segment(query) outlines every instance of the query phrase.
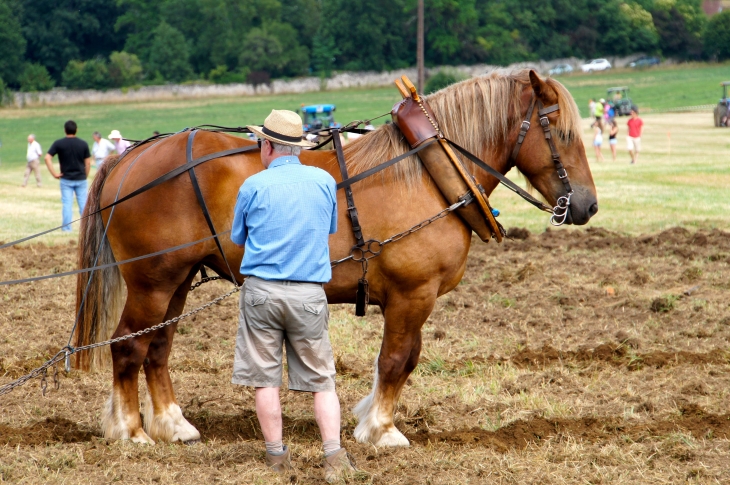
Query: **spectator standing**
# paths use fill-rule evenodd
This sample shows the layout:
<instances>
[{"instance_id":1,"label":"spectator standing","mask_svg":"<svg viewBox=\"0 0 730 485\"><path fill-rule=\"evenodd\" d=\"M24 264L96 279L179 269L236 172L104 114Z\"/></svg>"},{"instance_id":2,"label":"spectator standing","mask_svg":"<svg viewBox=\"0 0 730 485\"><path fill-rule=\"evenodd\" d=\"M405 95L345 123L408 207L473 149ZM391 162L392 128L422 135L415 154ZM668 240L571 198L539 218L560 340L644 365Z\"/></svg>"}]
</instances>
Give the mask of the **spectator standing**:
<instances>
[{"instance_id":1,"label":"spectator standing","mask_svg":"<svg viewBox=\"0 0 730 485\"><path fill-rule=\"evenodd\" d=\"M628 127L627 146L631 159L631 164L634 164L638 161L639 153L641 149L641 137L643 129L643 121L639 116L637 106L632 106L630 114L630 118L627 123Z\"/></svg>"},{"instance_id":2,"label":"spectator standing","mask_svg":"<svg viewBox=\"0 0 730 485\"><path fill-rule=\"evenodd\" d=\"M594 114L596 121L602 122L602 120L604 113L604 99L602 99L597 103L595 103L594 110Z\"/></svg>"},{"instance_id":3,"label":"spectator standing","mask_svg":"<svg viewBox=\"0 0 730 485\"><path fill-rule=\"evenodd\" d=\"M589 109L589 115L591 118L595 117L595 106L596 104L593 98L590 98L588 105Z\"/></svg>"},{"instance_id":4,"label":"spectator standing","mask_svg":"<svg viewBox=\"0 0 730 485\"><path fill-rule=\"evenodd\" d=\"M74 121L70 120L64 124L65 137L55 141L50 148L45 156L45 163L53 177L60 180L62 207L63 231L70 231L71 229L73 199L75 194L80 214L82 214L86 203L87 195L87 179L91 164L91 156L88 145L84 140L76 137L77 125ZM52 160L55 155L59 156L60 174L55 171Z\"/></svg>"},{"instance_id":5,"label":"spectator standing","mask_svg":"<svg viewBox=\"0 0 730 485\"><path fill-rule=\"evenodd\" d=\"M617 136L619 129L615 119L612 118L609 123L610 128L609 131L609 142L610 148L612 153L613 161L616 161L617 145L618 141Z\"/></svg>"},{"instance_id":6,"label":"spectator standing","mask_svg":"<svg viewBox=\"0 0 730 485\"><path fill-rule=\"evenodd\" d=\"M232 383L255 387L255 405L266 447L266 464L273 470L280 473L292 470L290 449L283 445L280 388L282 384L282 347L286 344L289 390L313 393L315 418L320 430L325 456L324 469L326 482L338 482L356 470L340 441L340 404L335 389L335 365L328 333L329 310L323 285L331 279L328 237L337 231L337 202L335 181L326 171L301 164L298 158L301 148L314 146L304 139L301 118L293 111L273 110L262 127L248 126L261 140L260 157L265 170L246 179L239 191L233 215L231 241L245 249L240 271L246 278L241 292L238 330Z\"/></svg>"},{"instance_id":7,"label":"spectator standing","mask_svg":"<svg viewBox=\"0 0 730 485\"><path fill-rule=\"evenodd\" d=\"M37 183L37 187L41 187L40 164L40 158L43 154L40 144L35 139L35 134L30 134L27 139L28 143L26 156L27 164L24 175L24 179L22 187L26 187L31 171L33 171Z\"/></svg>"},{"instance_id":8,"label":"spectator standing","mask_svg":"<svg viewBox=\"0 0 730 485\"><path fill-rule=\"evenodd\" d=\"M120 155L122 155L126 149L130 147L131 143L126 140L124 140L121 134L118 130L112 130L108 138L114 142L116 152Z\"/></svg>"},{"instance_id":9,"label":"spectator standing","mask_svg":"<svg viewBox=\"0 0 730 485\"><path fill-rule=\"evenodd\" d=\"M603 139L603 128L602 123L600 119L596 119L592 126L594 129L594 137L593 144L597 160L597 162L601 162L605 160L604 159L601 150Z\"/></svg>"},{"instance_id":10,"label":"spectator standing","mask_svg":"<svg viewBox=\"0 0 730 485\"><path fill-rule=\"evenodd\" d=\"M104 161L112 152L116 150L115 145L110 141L106 139L103 139L98 131L94 131L93 136L94 142L92 146L92 151L95 161L95 165L97 169L101 168Z\"/></svg>"}]
</instances>

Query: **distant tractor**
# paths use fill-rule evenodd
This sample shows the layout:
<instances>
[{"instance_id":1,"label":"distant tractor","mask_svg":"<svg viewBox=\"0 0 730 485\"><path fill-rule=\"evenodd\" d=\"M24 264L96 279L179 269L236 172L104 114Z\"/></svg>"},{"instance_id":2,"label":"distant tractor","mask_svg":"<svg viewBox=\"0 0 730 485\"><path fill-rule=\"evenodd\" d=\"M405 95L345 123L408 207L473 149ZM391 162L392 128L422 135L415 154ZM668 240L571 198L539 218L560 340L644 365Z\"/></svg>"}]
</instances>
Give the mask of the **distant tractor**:
<instances>
[{"instance_id":1,"label":"distant tractor","mask_svg":"<svg viewBox=\"0 0 730 485\"><path fill-rule=\"evenodd\" d=\"M629 95L629 88L625 86L622 87L615 87L607 89L607 96L608 102L614 109L615 116L629 116L633 103Z\"/></svg>"},{"instance_id":2,"label":"distant tractor","mask_svg":"<svg viewBox=\"0 0 730 485\"><path fill-rule=\"evenodd\" d=\"M728 112L730 107L730 99L728 99L728 86L730 86L730 81L726 81L719 84L723 87L723 95L722 97L714 109L714 123L715 127L724 127L728 126L727 120L728 116Z\"/></svg>"},{"instance_id":3,"label":"distant tractor","mask_svg":"<svg viewBox=\"0 0 730 485\"><path fill-rule=\"evenodd\" d=\"M301 106L299 110L303 119L303 127L305 132L314 132L328 128L340 128L342 125L334 120L334 111L336 110L336 106L332 104L323 104L319 105Z\"/></svg>"}]
</instances>

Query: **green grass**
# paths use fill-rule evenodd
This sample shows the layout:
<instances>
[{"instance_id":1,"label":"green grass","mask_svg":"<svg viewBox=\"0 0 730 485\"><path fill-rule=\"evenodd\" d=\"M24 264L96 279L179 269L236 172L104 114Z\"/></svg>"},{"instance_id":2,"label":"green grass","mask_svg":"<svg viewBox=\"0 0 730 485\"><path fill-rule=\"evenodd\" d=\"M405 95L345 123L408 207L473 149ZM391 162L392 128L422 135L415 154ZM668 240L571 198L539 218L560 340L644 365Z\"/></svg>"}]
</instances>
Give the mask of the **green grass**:
<instances>
[{"instance_id":1,"label":"green grass","mask_svg":"<svg viewBox=\"0 0 730 485\"><path fill-rule=\"evenodd\" d=\"M571 92L579 107L583 116L588 116L588 104L590 97L596 100L606 97L606 90L611 87L628 86L632 100L642 110L662 110L679 107L703 105L717 103L722 94L720 82L730 80L730 63L722 64L683 64L672 66L657 66L645 69L621 69L611 70L605 73L594 73L590 74L576 73L570 75L557 77Z\"/></svg>"},{"instance_id":2,"label":"green grass","mask_svg":"<svg viewBox=\"0 0 730 485\"><path fill-rule=\"evenodd\" d=\"M399 98L395 87L271 96L105 105L90 105L0 110L0 222L0 240L8 240L37 232L60 224L60 193L57 183L42 166L44 188L37 189L32 182L26 189L19 188L25 163L26 136L33 131L46 151L52 141L62 136L62 125L68 119L75 119L79 125L79 135L88 140L95 129L105 134L117 128L128 138L148 137L153 131L174 132L186 127L207 123L232 126L261 123L272 108L296 109L301 103L335 103L337 119L343 123L386 113ZM645 115L644 149L638 166L629 166L625 146L625 118L620 118L619 157L617 162L594 163L589 126L584 126L584 140L598 192L599 212L590 224L628 233L652 232L676 225L700 228L730 228L730 215L727 210L727 189L730 185L730 171L727 161L730 145L729 131L712 128L712 113ZM730 64L690 65L561 77L582 109L586 110L589 96L601 96L607 87L627 84L638 105L655 109L713 103L719 96L719 82L730 78ZM505 189L498 188L492 197L492 204L503 212L499 219L506 227L521 226L540 233L548 224L548 217ZM76 237L75 232L70 235L53 234L43 238L47 243ZM513 172L510 176L524 185L520 176ZM606 146L603 155L611 159ZM669 133L672 145L669 153Z\"/></svg>"}]
</instances>

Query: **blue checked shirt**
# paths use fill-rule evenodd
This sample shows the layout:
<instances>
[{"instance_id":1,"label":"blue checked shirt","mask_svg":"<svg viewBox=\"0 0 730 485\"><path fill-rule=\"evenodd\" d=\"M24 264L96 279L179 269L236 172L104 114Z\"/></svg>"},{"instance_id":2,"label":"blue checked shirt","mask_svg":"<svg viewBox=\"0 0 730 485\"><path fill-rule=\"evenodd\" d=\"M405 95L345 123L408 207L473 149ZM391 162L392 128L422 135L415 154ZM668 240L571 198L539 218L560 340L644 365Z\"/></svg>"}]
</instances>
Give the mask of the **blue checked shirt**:
<instances>
[{"instance_id":1,"label":"blue checked shirt","mask_svg":"<svg viewBox=\"0 0 730 485\"><path fill-rule=\"evenodd\" d=\"M337 230L336 182L325 170L302 165L296 156L282 156L272 161L269 168L248 178L240 188L235 208L230 240L239 245L246 245L240 270L241 274L254 276L267 280L301 281L327 283L331 278L328 236Z\"/></svg>"}]
</instances>

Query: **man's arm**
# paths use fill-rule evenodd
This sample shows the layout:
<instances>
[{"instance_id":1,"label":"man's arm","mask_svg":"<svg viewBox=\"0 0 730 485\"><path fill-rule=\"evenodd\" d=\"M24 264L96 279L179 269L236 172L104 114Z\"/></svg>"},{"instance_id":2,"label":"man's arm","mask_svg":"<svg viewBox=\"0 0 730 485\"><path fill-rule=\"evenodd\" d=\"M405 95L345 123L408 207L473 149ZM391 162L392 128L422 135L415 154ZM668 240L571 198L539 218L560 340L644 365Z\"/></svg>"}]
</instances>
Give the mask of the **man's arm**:
<instances>
[{"instance_id":1,"label":"man's arm","mask_svg":"<svg viewBox=\"0 0 730 485\"><path fill-rule=\"evenodd\" d=\"M239 191L236 204L234 210L234 216L232 224L230 237L233 243L240 248L244 248L247 235L245 216L245 210L248 203L248 198L244 193L243 186Z\"/></svg>"},{"instance_id":2,"label":"man's arm","mask_svg":"<svg viewBox=\"0 0 730 485\"><path fill-rule=\"evenodd\" d=\"M52 162L52 155L48 153L45 156L45 162L48 169L52 176L57 179L60 179L63 174L61 173L56 173Z\"/></svg>"},{"instance_id":3,"label":"man's arm","mask_svg":"<svg viewBox=\"0 0 730 485\"><path fill-rule=\"evenodd\" d=\"M336 185L333 180L331 184L328 185L332 199L333 203L332 213L329 234L335 234L337 231L337 208Z\"/></svg>"},{"instance_id":4,"label":"man's arm","mask_svg":"<svg viewBox=\"0 0 730 485\"><path fill-rule=\"evenodd\" d=\"M85 172L87 178L88 176L90 171L91 163L91 157L87 157L84 161L85 165Z\"/></svg>"}]
</instances>

